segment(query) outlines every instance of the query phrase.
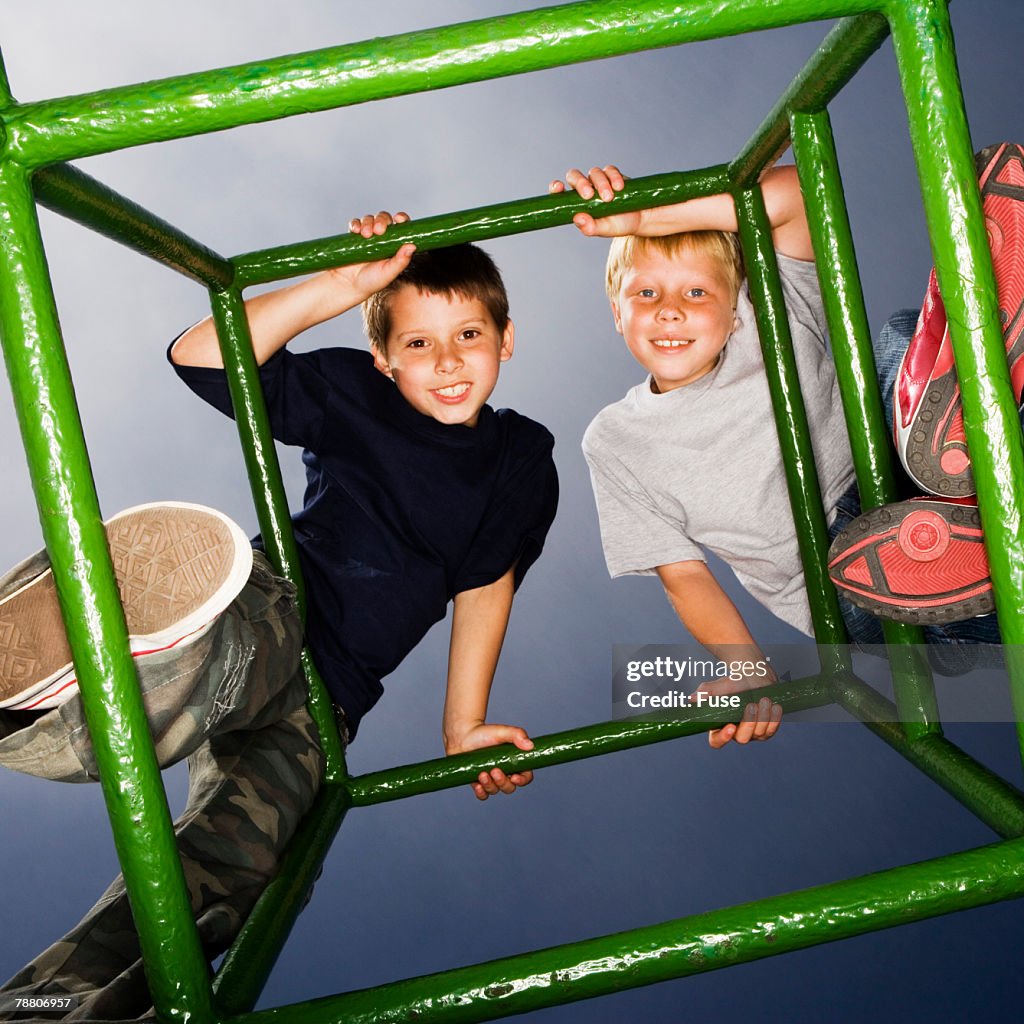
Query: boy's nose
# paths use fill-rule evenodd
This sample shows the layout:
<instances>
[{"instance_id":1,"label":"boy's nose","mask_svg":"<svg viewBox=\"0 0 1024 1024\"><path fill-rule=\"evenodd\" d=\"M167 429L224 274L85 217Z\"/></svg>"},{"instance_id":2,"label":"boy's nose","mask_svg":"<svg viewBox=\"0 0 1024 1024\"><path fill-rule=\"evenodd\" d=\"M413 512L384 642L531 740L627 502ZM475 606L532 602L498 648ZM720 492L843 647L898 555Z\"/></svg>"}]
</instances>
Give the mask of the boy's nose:
<instances>
[{"instance_id":1,"label":"boy's nose","mask_svg":"<svg viewBox=\"0 0 1024 1024\"><path fill-rule=\"evenodd\" d=\"M437 361L436 365L439 372L450 373L462 366L462 359L456 348L444 346L438 352Z\"/></svg>"},{"instance_id":2,"label":"boy's nose","mask_svg":"<svg viewBox=\"0 0 1024 1024\"><path fill-rule=\"evenodd\" d=\"M671 303L667 303L660 308L658 312L658 318L665 320L677 320L682 319L684 315L682 309Z\"/></svg>"}]
</instances>

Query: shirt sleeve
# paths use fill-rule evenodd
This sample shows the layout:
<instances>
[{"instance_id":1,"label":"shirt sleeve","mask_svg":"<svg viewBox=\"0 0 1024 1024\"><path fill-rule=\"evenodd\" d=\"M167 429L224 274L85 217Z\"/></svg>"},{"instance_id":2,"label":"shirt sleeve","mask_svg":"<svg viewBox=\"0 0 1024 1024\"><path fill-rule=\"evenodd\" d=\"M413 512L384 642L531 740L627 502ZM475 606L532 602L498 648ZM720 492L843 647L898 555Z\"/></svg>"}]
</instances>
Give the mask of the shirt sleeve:
<instances>
[{"instance_id":1,"label":"shirt sleeve","mask_svg":"<svg viewBox=\"0 0 1024 1024\"><path fill-rule=\"evenodd\" d=\"M802 324L824 346L828 337L827 324L815 262L799 260L776 252L789 320Z\"/></svg>"},{"instance_id":2,"label":"shirt sleeve","mask_svg":"<svg viewBox=\"0 0 1024 1024\"><path fill-rule=\"evenodd\" d=\"M546 537L556 513L559 493L557 471L552 457L553 437L544 429L542 439L527 457L520 459L500 482L489 503L486 516L456 577L453 594L497 582L514 564L514 584L517 590L528 570L541 554Z\"/></svg>"},{"instance_id":3,"label":"shirt sleeve","mask_svg":"<svg viewBox=\"0 0 1024 1024\"><path fill-rule=\"evenodd\" d=\"M706 561L705 556L700 546L685 534L685 524L663 513L637 481L611 458L602 456L588 445L583 449L589 466L600 526L602 545L609 573L613 578L625 575L653 575L658 567L681 561Z\"/></svg>"},{"instance_id":4,"label":"shirt sleeve","mask_svg":"<svg viewBox=\"0 0 1024 1024\"><path fill-rule=\"evenodd\" d=\"M345 353L358 357L357 352L341 349L295 354L283 348L259 368L259 376L273 435L278 441L315 450L324 429L329 398L339 390L339 374L343 388L345 377L354 373L355 367L349 368ZM179 377L196 395L229 417L234 418L226 371L220 368L195 367L173 364L168 350L168 358Z\"/></svg>"}]
</instances>

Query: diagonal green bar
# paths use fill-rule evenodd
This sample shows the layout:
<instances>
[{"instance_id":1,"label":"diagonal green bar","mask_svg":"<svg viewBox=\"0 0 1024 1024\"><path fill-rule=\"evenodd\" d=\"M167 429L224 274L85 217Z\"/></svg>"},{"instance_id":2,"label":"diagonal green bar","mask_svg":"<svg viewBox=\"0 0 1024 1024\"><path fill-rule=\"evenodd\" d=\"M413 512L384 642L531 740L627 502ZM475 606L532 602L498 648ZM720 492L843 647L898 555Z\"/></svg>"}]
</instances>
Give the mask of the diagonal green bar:
<instances>
[{"instance_id":1,"label":"diagonal green bar","mask_svg":"<svg viewBox=\"0 0 1024 1024\"><path fill-rule=\"evenodd\" d=\"M686 0L680 3L663 0L591 0L362 42L146 83L21 105L9 119L10 152L21 162L34 167L137 145L209 132L277 118L657 48L787 25L799 22L878 10L882 0Z\"/></svg>"},{"instance_id":2,"label":"diagonal green bar","mask_svg":"<svg viewBox=\"0 0 1024 1024\"><path fill-rule=\"evenodd\" d=\"M730 165L730 173L737 187L749 187L756 183L762 172L774 163L788 146L790 129L789 116L792 111L822 110L854 76L885 39L888 33L888 26L884 18L877 14L867 14L856 18L845 19L833 28L763 121L754 134Z\"/></svg>"},{"instance_id":3,"label":"diagonal green bar","mask_svg":"<svg viewBox=\"0 0 1024 1024\"><path fill-rule=\"evenodd\" d=\"M631 180L610 204L596 200L584 201L574 191L552 196L535 197L425 218L389 228L387 235L365 239L352 232L240 255L234 258L238 288L345 264L385 258L406 242L414 242L420 249L431 249L466 242L472 242L571 223L574 214L583 209L599 215L665 205L730 190L730 182L724 165L691 171L661 174Z\"/></svg>"},{"instance_id":4,"label":"diagonal green bar","mask_svg":"<svg viewBox=\"0 0 1024 1024\"><path fill-rule=\"evenodd\" d=\"M279 571L296 586L298 602L304 616L305 597L300 564L278 460L261 387L243 300L237 287L209 294L245 463L249 478L263 543L269 558ZM308 649L303 649L302 662L308 684L310 713L317 725L325 758L325 780L340 781L347 776L344 754L329 695L316 669Z\"/></svg>"},{"instance_id":5,"label":"diagonal green bar","mask_svg":"<svg viewBox=\"0 0 1024 1024\"><path fill-rule=\"evenodd\" d=\"M1024 757L1024 550L1024 453L1017 402L1013 398L1002 335L994 277L946 3L936 0L890 4L889 16L910 126L939 286L945 307L961 393L964 422L991 573L1017 723L1018 740Z\"/></svg>"},{"instance_id":6,"label":"diagonal green bar","mask_svg":"<svg viewBox=\"0 0 1024 1024\"><path fill-rule=\"evenodd\" d=\"M163 264L211 288L224 288L231 284L233 272L230 262L139 205L71 165L61 164L39 170L33 175L33 187L37 201L49 209Z\"/></svg>"},{"instance_id":7,"label":"diagonal green bar","mask_svg":"<svg viewBox=\"0 0 1024 1024\"><path fill-rule=\"evenodd\" d=\"M380 1024L397 1021L429 1021L433 1024L472 1024L726 967L1024 895L1024 840L1010 840L960 853L651 926L335 996L225 1020L224 1024Z\"/></svg>"},{"instance_id":8,"label":"diagonal green bar","mask_svg":"<svg viewBox=\"0 0 1024 1024\"><path fill-rule=\"evenodd\" d=\"M811 114L792 114L792 141L811 235L836 370L863 510L898 500L889 443L854 246L828 111ZM930 671L923 660L912 661L895 656L891 660L897 705L909 739L940 731L939 713ZM923 631L918 627L884 621L883 630L888 644L924 644Z\"/></svg>"},{"instance_id":9,"label":"diagonal green bar","mask_svg":"<svg viewBox=\"0 0 1024 1024\"><path fill-rule=\"evenodd\" d=\"M294 836L282 861L277 875L261 896L218 970L213 986L218 1014L222 1016L243 1013L252 1009L258 999L278 957L299 914L311 896L314 882L351 802L345 788L327 783L322 787L315 803Z\"/></svg>"},{"instance_id":10,"label":"diagonal green bar","mask_svg":"<svg viewBox=\"0 0 1024 1024\"><path fill-rule=\"evenodd\" d=\"M895 706L871 687L851 675L837 679L836 693L839 704L862 722L876 735L917 768L926 774L999 835L1007 838L1024 836L1024 794L941 735L931 734L910 741L898 721L899 713Z\"/></svg>"},{"instance_id":11,"label":"diagonal green bar","mask_svg":"<svg viewBox=\"0 0 1024 1024\"><path fill-rule=\"evenodd\" d=\"M105 536L27 174L16 165L0 163L0 334L44 536L51 561L113 834L135 920L151 992L162 1021L212 1022L208 967L195 926L129 646L125 623Z\"/></svg>"},{"instance_id":12,"label":"diagonal green bar","mask_svg":"<svg viewBox=\"0 0 1024 1024\"><path fill-rule=\"evenodd\" d=\"M767 213L760 187L738 191L735 197L740 236L782 454L796 531L816 638L821 645L845 643L846 635L835 590L827 574L828 535L808 423L800 388L792 342Z\"/></svg>"},{"instance_id":13,"label":"diagonal green bar","mask_svg":"<svg viewBox=\"0 0 1024 1024\"><path fill-rule=\"evenodd\" d=\"M673 711L671 718L643 721L635 719L602 723L536 738L533 751L523 752L508 744L353 777L347 784L355 807L376 804L453 787L474 781L481 771L496 766L506 771L537 769L700 733L740 719L743 709L727 712L720 709L690 709ZM744 692L745 703L768 695L789 713L832 704L832 676L815 676L793 682Z\"/></svg>"}]
</instances>

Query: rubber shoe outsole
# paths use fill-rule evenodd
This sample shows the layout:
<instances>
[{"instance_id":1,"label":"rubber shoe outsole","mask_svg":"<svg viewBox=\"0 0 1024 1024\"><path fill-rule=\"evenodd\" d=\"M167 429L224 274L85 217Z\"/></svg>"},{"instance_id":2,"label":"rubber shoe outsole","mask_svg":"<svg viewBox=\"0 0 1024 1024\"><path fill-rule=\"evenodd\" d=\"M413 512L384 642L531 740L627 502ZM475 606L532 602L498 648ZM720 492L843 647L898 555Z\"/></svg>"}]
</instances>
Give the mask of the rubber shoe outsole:
<instances>
[{"instance_id":1,"label":"rubber shoe outsole","mask_svg":"<svg viewBox=\"0 0 1024 1024\"><path fill-rule=\"evenodd\" d=\"M944 309L933 270L918 326L899 370L895 396L894 435L896 446L908 475L923 489L938 496L963 497L975 494L964 430L960 395ZM1019 403L1024 385L1024 184L1024 148L1006 143L983 149L976 157L987 231L998 290L1000 317L1014 394ZM933 347L937 353L930 366L914 367L915 358ZM922 388L915 401L912 391Z\"/></svg>"},{"instance_id":2,"label":"rubber shoe outsole","mask_svg":"<svg viewBox=\"0 0 1024 1024\"><path fill-rule=\"evenodd\" d=\"M244 587L252 568L252 549L243 531L231 520L215 510L192 504L170 502L142 505L125 511L104 523L134 658L196 641ZM70 650L61 616L52 571L48 570L0 602L0 707L19 710L55 707L78 691Z\"/></svg>"},{"instance_id":3,"label":"rubber shoe outsole","mask_svg":"<svg viewBox=\"0 0 1024 1024\"><path fill-rule=\"evenodd\" d=\"M915 499L878 508L863 514L837 535L829 550L829 574L840 593L853 604L882 618L918 625L941 624L964 620L994 611L993 594L977 506L932 499Z\"/></svg>"}]
</instances>

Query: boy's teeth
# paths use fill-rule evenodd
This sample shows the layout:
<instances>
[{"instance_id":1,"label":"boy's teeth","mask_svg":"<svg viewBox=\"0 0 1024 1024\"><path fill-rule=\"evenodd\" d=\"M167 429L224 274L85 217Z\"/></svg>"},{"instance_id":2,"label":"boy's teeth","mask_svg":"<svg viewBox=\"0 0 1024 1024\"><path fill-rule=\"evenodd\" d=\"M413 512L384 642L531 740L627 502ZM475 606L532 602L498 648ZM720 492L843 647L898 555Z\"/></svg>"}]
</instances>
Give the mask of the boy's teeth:
<instances>
[{"instance_id":1,"label":"boy's teeth","mask_svg":"<svg viewBox=\"0 0 1024 1024\"><path fill-rule=\"evenodd\" d=\"M657 339L653 341L657 347L670 348L674 348L689 345L692 341L692 339Z\"/></svg>"},{"instance_id":2,"label":"boy's teeth","mask_svg":"<svg viewBox=\"0 0 1024 1024\"><path fill-rule=\"evenodd\" d=\"M463 383L456 385L437 389L437 393L445 397L457 397L465 393L469 387L469 383Z\"/></svg>"}]
</instances>

